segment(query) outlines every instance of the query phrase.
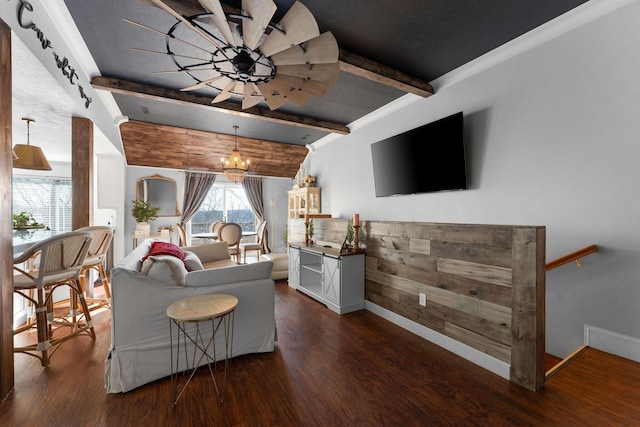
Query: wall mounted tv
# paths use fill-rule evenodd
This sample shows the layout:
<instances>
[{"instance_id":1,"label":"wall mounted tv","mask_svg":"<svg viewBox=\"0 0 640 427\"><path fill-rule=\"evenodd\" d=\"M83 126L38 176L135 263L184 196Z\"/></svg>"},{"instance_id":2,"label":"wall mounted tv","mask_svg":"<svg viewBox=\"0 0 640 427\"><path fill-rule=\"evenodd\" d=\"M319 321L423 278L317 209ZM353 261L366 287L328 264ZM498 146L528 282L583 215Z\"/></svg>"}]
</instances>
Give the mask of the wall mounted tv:
<instances>
[{"instance_id":1,"label":"wall mounted tv","mask_svg":"<svg viewBox=\"0 0 640 427\"><path fill-rule=\"evenodd\" d=\"M376 197L467 189L467 180L463 130L463 113L460 112L414 129L372 144L371 149Z\"/></svg>"}]
</instances>

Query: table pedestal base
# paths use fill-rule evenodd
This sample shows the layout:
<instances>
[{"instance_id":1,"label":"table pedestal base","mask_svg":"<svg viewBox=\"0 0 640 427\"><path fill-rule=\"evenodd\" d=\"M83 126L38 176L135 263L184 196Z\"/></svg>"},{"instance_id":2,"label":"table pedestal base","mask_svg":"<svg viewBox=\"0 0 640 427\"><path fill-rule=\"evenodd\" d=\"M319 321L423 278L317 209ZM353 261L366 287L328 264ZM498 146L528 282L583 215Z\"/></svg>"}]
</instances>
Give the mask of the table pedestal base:
<instances>
[{"instance_id":1,"label":"table pedestal base","mask_svg":"<svg viewBox=\"0 0 640 427\"><path fill-rule=\"evenodd\" d=\"M173 344L173 326L177 327L177 343L176 356L174 361L174 351L172 343L171 350L172 369L171 382L173 391L172 408L176 405L204 358L217 394L222 404L224 400L224 390L229 363L232 352L234 316L234 310L220 316L202 321L181 321L170 318L170 339ZM220 389L215 377L215 373L218 365L215 336L222 326L225 338L225 352L222 383ZM211 321L212 332L206 344L200 326L207 321ZM181 348L183 353L186 370L182 372L182 376L189 375L183 385L179 386ZM189 343L193 344L193 354L188 354L187 347ZM189 324L195 324L195 330L188 328Z\"/></svg>"}]
</instances>

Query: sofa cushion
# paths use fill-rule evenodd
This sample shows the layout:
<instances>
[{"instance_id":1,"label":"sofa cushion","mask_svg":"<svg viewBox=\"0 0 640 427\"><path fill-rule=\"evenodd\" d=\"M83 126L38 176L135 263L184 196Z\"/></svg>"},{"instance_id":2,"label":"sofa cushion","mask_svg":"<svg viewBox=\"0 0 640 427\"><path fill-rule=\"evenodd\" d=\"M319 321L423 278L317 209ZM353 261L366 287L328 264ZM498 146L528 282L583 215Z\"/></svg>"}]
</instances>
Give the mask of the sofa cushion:
<instances>
[{"instance_id":1,"label":"sofa cushion","mask_svg":"<svg viewBox=\"0 0 640 427\"><path fill-rule=\"evenodd\" d=\"M229 259L219 259L221 260L216 260L203 263L204 270L205 269L221 268L226 267L232 267L237 265L233 260Z\"/></svg>"},{"instance_id":2,"label":"sofa cushion","mask_svg":"<svg viewBox=\"0 0 640 427\"><path fill-rule=\"evenodd\" d=\"M148 256L142 264L141 273L162 283L172 285L178 285L183 286L185 283L185 279L187 274L187 270L183 261L171 255L158 255L154 256Z\"/></svg>"},{"instance_id":3,"label":"sofa cushion","mask_svg":"<svg viewBox=\"0 0 640 427\"><path fill-rule=\"evenodd\" d=\"M201 270L205 268L199 257L195 253L188 251L184 251L185 254L184 263L188 271L194 271Z\"/></svg>"},{"instance_id":4,"label":"sofa cushion","mask_svg":"<svg viewBox=\"0 0 640 427\"><path fill-rule=\"evenodd\" d=\"M213 242L205 244L181 248L185 251L192 252L198 256L205 267L206 268L207 263L213 261L224 260L222 259L230 260L231 257L229 251L227 242Z\"/></svg>"}]
</instances>

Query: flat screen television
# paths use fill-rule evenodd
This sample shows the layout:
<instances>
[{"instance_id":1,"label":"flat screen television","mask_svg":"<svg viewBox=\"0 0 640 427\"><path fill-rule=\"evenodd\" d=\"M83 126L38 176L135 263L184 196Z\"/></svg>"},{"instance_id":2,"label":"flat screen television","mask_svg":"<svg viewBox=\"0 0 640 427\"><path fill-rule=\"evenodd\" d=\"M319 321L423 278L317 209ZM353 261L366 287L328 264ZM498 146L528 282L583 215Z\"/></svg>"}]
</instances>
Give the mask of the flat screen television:
<instances>
[{"instance_id":1,"label":"flat screen television","mask_svg":"<svg viewBox=\"0 0 640 427\"><path fill-rule=\"evenodd\" d=\"M372 144L371 149L376 197L467 189L467 179L463 130L463 112L455 114Z\"/></svg>"}]
</instances>

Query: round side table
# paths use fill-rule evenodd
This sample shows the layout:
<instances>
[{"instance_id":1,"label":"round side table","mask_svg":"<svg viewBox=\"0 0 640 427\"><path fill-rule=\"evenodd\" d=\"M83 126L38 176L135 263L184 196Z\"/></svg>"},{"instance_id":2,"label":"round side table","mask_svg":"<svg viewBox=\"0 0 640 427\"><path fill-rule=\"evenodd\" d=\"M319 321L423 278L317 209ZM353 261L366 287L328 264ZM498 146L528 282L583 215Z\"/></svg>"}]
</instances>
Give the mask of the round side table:
<instances>
[{"instance_id":1,"label":"round side table","mask_svg":"<svg viewBox=\"0 0 640 427\"><path fill-rule=\"evenodd\" d=\"M170 320L171 358L171 381L174 392L172 406L175 406L193 377L197 369L205 358L217 394L222 403L229 362L232 355L234 312L239 300L235 296L224 294L208 294L190 297L176 302L168 307L166 312ZM214 372L218 363L215 338L221 326L224 332L225 352L222 388L219 389L215 377ZM179 389L178 380L181 347L183 347L186 371L191 371L185 383ZM203 330L206 322L211 322L211 330L204 333L211 334L206 344L203 335ZM173 334L174 324L177 329L177 341L176 356L174 361ZM187 349L188 344L193 344L193 352L189 356ZM196 327L188 327L192 323Z\"/></svg>"}]
</instances>

